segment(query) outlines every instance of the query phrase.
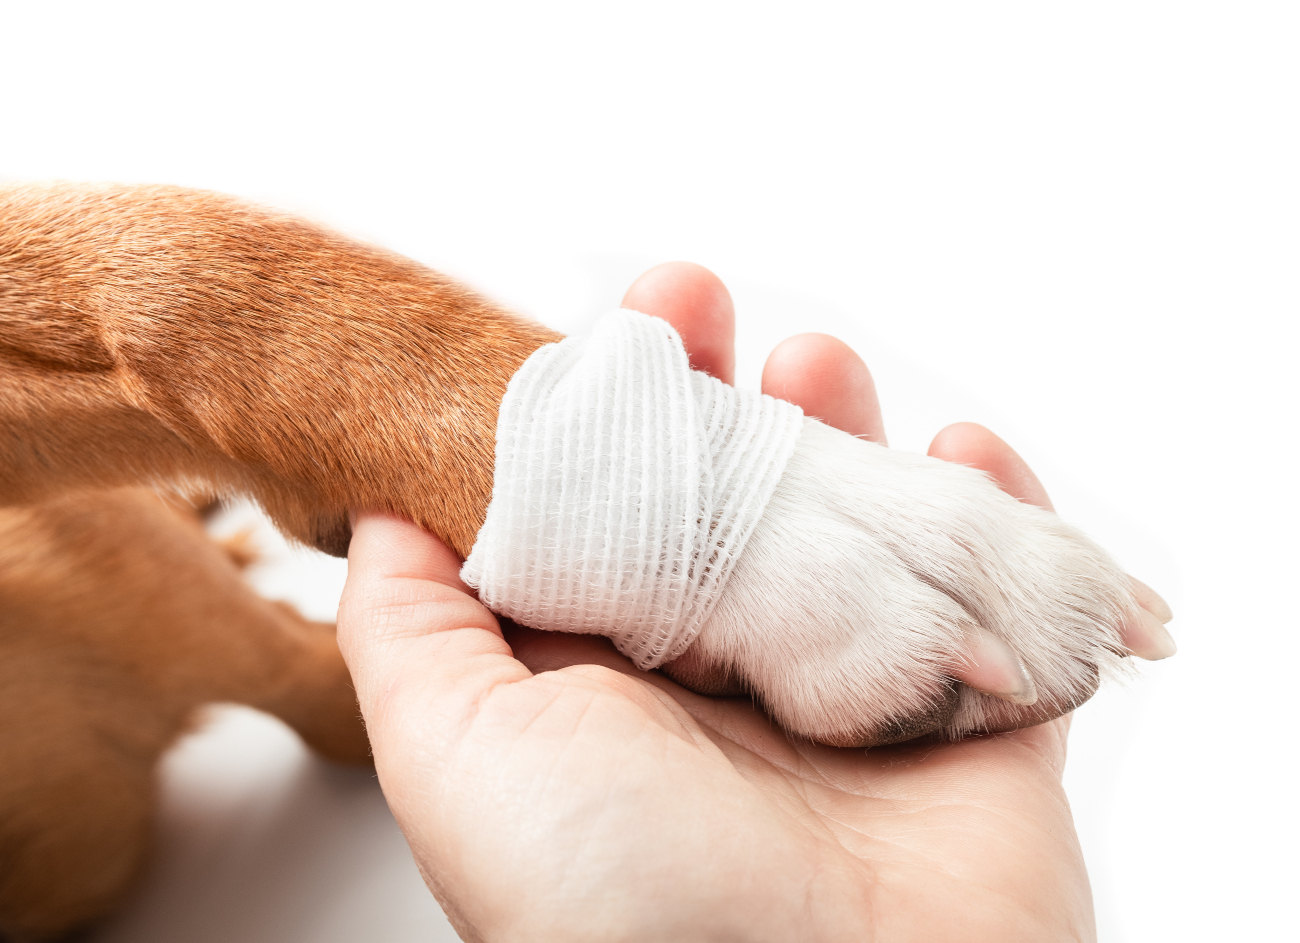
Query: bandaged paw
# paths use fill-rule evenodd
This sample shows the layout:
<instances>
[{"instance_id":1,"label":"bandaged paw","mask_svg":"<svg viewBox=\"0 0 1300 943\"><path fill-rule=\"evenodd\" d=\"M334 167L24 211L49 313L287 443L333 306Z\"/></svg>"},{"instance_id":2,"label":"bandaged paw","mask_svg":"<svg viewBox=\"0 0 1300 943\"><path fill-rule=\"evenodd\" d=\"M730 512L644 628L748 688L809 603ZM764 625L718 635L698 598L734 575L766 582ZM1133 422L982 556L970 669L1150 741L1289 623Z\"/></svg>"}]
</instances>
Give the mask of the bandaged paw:
<instances>
[{"instance_id":1,"label":"bandaged paw","mask_svg":"<svg viewBox=\"0 0 1300 943\"><path fill-rule=\"evenodd\" d=\"M657 668L704 693L738 689L752 695L789 731L825 743L848 746L888 743L932 732L951 738L1043 722L1085 701L1121 658L1120 627L1137 612L1127 580L1105 553L1050 512L1014 501L979 471L857 440L770 398L735 390L690 369L681 342L666 323L630 311L602 318L590 338L572 338L538 351L511 381L499 418L493 502L462 575L491 609L535 628L606 635L641 668ZM1000 672L973 663L993 653L1023 677L1024 685L993 698L953 679L996 678Z\"/></svg>"},{"instance_id":2,"label":"bandaged paw","mask_svg":"<svg viewBox=\"0 0 1300 943\"><path fill-rule=\"evenodd\" d=\"M461 575L487 606L521 623L546 630L605 635L640 668L652 669L679 656L694 640L720 596L791 455L804 418L796 407L766 396L744 394L691 368L679 337L665 321L623 309L601 318L589 336L569 339L538 349L511 379L498 418L493 494L486 519Z\"/></svg>"}]
</instances>

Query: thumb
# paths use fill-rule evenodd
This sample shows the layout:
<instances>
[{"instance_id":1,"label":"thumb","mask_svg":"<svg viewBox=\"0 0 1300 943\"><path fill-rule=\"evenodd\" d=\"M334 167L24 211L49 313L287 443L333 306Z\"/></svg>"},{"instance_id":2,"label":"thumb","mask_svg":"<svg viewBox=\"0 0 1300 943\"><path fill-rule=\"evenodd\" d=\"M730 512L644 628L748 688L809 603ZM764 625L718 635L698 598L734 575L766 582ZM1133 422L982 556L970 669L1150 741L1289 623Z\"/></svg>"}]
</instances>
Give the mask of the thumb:
<instances>
[{"instance_id":1,"label":"thumb","mask_svg":"<svg viewBox=\"0 0 1300 943\"><path fill-rule=\"evenodd\" d=\"M400 751L402 744L387 742L411 729L401 718L422 717L421 728L431 723L456 725L469 719L483 694L494 686L528 678L531 673L513 657L493 614L472 597L458 575L460 560L443 542L411 523L388 515L365 513L355 519L348 558L348 574L338 614L338 642L353 680L378 762L387 744Z\"/></svg>"}]
</instances>

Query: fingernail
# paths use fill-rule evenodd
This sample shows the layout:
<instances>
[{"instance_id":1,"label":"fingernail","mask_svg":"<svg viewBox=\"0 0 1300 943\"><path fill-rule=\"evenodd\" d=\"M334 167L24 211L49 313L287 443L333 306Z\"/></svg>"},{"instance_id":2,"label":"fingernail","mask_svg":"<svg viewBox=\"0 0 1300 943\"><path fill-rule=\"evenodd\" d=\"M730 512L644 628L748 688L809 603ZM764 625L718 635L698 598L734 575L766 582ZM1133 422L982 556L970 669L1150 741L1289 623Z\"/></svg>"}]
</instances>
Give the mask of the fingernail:
<instances>
[{"instance_id":1,"label":"fingernail","mask_svg":"<svg viewBox=\"0 0 1300 943\"><path fill-rule=\"evenodd\" d=\"M1136 623L1130 622L1125 625L1124 640L1132 654L1145 660L1153 661L1167 658L1177 653L1177 646L1173 638L1157 616L1144 609L1138 609Z\"/></svg>"},{"instance_id":2,"label":"fingernail","mask_svg":"<svg viewBox=\"0 0 1300 943\"><path fill-rule=\"evenodd\" d=\"M1173 614L1167 602L1149 586L1136 578L1129 577L1134 597L1140 606L1156 617L1162 623L1167 623L1172 620Z\"/></svg>"},{"instance_id":3,"label":"fingernail","mask_svg":"<svg viewBox=\"0 0 1300 943\"><path fill-rule=\"evenodd\" d=\"M952 677L983 693L1023 706L1030 706L1038 701L1038 693L1033 679L1021 658L1004 640L982 629L967 629L964 638L968 661L951 672Z\"/></svg>"}]
</instances>

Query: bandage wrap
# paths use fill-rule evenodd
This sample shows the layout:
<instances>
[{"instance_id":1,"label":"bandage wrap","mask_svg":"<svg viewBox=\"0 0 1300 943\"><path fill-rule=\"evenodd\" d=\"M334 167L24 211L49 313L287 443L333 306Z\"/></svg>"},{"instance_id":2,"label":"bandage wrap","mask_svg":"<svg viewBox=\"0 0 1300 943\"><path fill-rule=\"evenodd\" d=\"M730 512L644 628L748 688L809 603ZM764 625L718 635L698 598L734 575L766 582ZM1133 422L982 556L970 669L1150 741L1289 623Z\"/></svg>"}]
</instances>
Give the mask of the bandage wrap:
<instances>
[{"instance_id":1,"label":"bandage wrap","mask_svg":"<svg viewBox=\"0 0 1300 943\"><path fill-rule=\"evenodd\" d=\"M770 397L739 391L690 368L681 339L665 321L622 309L598 320L590 336L569 338L536 351L510 381L498 418L493 494L486 519L461 575L490 608L523 624L547 630L605 635L642 670L673 660L689 646L708 617L794 449L804 419L798 408Z\"/></svg>"}]
</instances>

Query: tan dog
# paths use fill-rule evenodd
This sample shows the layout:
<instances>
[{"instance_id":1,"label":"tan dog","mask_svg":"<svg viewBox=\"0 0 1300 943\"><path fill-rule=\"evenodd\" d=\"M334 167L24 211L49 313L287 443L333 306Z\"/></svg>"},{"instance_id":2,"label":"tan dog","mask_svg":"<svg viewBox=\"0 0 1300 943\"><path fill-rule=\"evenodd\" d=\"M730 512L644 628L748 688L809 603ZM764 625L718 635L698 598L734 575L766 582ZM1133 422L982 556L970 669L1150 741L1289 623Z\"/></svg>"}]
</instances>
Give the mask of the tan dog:
<instances>
[{"instance_id":1,"label":"tan dog","mask_svg":"<svg viewBox=\"0 0 1300 943\"><path fill-rule=\"evenodd\" d=\"M383 509L415 521L465 556L473 545L492 490L495 419L507 382L529 355L558 335L513 316L421 266L293 219L212 194L160 188L54 186L0 189L0 500L11 536L0 562L0 583L22 613L53 599L72 608L6 621L0 664L13 665L54 638L58 655L31 655L0 737L0 750L21 750L22 787L0 793L0 927L32 936L59 932L109 908L140 861L153 763L198 703L238 699L278 713L329 756L357 758L362 742L340 660L323 631L241 589L235 565L203 540L195 525L138 491L101 491L144 483L200 495L248 494L288 535L338 556L347 552L349 508ZM791 731L831 744L867 746L932 733L953 736L1043 722L1086 699L1124 651L1125 630L1146 621L1124 577L1101 552L1045 511L1018 504L973 470L886 450L808 421L781 483L713 617L668 673L699 691L751 693ZM50 866L97 860L52 895ZM797 579L782 578L792 554L803 562ZM116 798L96 800L90 783L101 780Z\"/></svg>"},{"instance_id":2,"label":"tan dog","mask_svg":"<svg viewBox=\"0 0 1300 943\"><path fill-rule=\"evenodd\" d=\"M54 936L112 908L139 869L146 844L156 762L202 703L237 700L277 713L329 757L356 762L366 757L364 734L332 634L247 590L235 564L205 539L192 513L188 521L148 493L118 487L147 482L207 493L250 493L296 538L336 554L346 553L348 507L383 507L413 519L467 553L491 492L494 409L514 368L553 335L515 319L412 263L214 195L167 189L17 188L0 193L0 444L0 596L0 669L4 674L0 756L0 929L20 937Z\"/></svg>"},{"instance_id":3,"label":"tan dog","mask_svg":"<svg viewBox=\"0 0 1300 943\"><path fill-rule=\"evenodd\" d=\"M306 621L286 605L262 599L247 586L239 570L247 557L225 551L207 538L197 513L140 488L76 494L24 507L0 508L0 767L0 934L19 940L54 937L113 909L138 875L148 848L160 755L191 724L196 708L215 701L243 702L281 717L326 757L351 764L368 761L368 745L331 625Z\"/></svg>"},{"instance_id":4,"label":"tan dog","mask_svg":"<svg viewBox=\"0 0 1300 943\"><path fill-rule=\"evenodd\" d=\"M111 910L139 871L147 844L157 760L205 702L237 700L278 714L329 758L365 762L368 751L352 692L329 626L310 623L249 591L233 561L206 538L195 515L127 485L146 483L202 494L245 493L259 501L287 533L338 556L347 553L349 507L382 507L416 520L465 554L473 542L491 489L494 413L508 378L529 353L556 335L512 317L413 263L220 196L162 188L35 187L0 190L0 605L0 769L0 930L20 939L55 936Z\"/></svg>"}]
</instances>

